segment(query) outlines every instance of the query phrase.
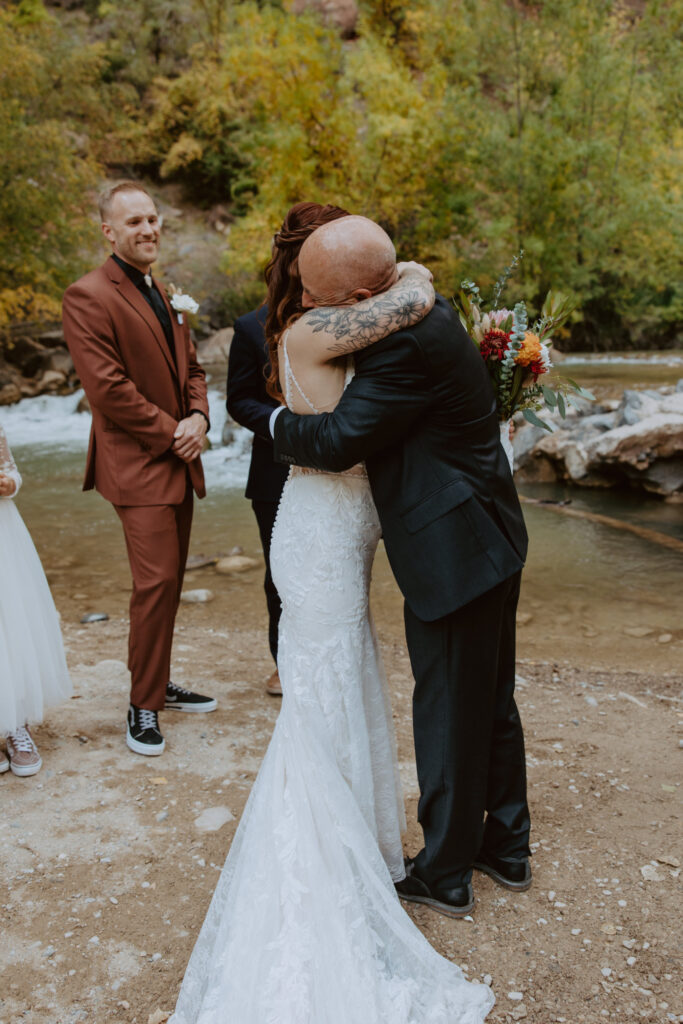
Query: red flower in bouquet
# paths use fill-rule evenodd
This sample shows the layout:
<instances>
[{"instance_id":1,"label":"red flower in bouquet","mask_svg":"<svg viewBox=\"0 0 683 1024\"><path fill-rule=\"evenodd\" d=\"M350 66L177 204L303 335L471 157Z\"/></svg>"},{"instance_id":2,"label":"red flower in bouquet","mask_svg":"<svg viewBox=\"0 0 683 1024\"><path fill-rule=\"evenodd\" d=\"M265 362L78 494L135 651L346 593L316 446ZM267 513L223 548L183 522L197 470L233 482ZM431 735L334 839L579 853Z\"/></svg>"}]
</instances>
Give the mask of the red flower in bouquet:
<instances>
[{"instance_id":1,"label":"red flower in bouquet","mask_svg":"<svg viewBox=\"0 0 683 1024\"><path fill-rule=\"evenodd\" d=\"M510 341L510 334L501 330L496 328L492 328L484 334L480 343L480 351L482 356L486 362L491 361L501 360L508 348Z\"/></svg>"},{"instance_id":2,"label":"red flower in bouquet","mask_svg":"<svg viewBox=\"0 0 683 1024\"><path fill-rule=\"evenodd\" d=\"M520 253L505 270L496 284L490 309L485 310L479 287L472 281L463 281L458 301L454 299L462 324L479 350L486 364L496 397L499 419L504 424L519 410L530 423L551 431L551 427L538 417L537 412L544 406L552 411L557 410L561 418L566 416L567 403L576 404L575 396L592 401L592 394L570 379L552 378L552 387L540 382L552 368L550 348L552 331L562 325L574 310L575 304L570 298L548 292L540 316L530 330L526 305L522 300L513 309L497 308L504 286L524 253Z\"/></svg>"}]
</instances>

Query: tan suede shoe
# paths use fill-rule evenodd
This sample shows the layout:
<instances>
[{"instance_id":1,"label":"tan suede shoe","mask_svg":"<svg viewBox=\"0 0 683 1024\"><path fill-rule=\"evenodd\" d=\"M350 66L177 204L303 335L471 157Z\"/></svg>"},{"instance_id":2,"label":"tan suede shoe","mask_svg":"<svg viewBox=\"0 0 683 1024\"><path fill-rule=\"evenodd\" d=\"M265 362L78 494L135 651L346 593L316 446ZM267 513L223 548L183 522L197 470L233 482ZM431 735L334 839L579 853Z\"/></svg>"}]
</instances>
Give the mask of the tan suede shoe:
<instances>
[{"instance_id":1,"label":"tan suede shoe","mask_svg":"<svg viewBox=\"0 0 683 1024\"><path fill-rule=\"evenodd\" d=\"M282 696L282 690L278 670L276 669L268 679L266 685L266 693L272 696Z\"/></svg>"},{"instance_id":2,"label":"tan suede shoe","mask_svg":"<svg viewBox=\"0 0 683 1024\"><path fill-rule=\"evenodd\" d=\"M9 756L11 772L17 776L23 777L35 775L42 766L42 759L27 726L18 729L7 737L7 752Z\"/></svg>"}]
</instances>

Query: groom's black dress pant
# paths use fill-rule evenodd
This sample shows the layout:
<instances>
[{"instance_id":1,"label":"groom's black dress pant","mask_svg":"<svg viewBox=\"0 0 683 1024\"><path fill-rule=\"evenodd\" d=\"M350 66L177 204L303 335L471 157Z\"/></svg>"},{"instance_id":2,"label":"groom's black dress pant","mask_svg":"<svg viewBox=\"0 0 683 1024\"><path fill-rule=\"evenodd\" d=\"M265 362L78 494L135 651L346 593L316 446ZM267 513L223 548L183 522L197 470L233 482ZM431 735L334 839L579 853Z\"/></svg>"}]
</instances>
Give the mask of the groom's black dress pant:
<instances>
[{"instance_id":1,"label":"groom's black dress pant","mask_svg":"<svg viewBox=\"0 0 683 1024\"><path fill-rule=\"evenodd\" d=\"M425 846L415 860L420 875L429 883L446 889L470 881L472 863L482 851L501 858L522 859L528 856L530 820L526 794L526 770L522 726L514 698L515 670L515 622L521 575L517 574L453 613L433 622L422 622L405 606L407 644L416 683L413 699L414 736L420 795L418 818L423 829Z\"/></svg>"}]
</instances>

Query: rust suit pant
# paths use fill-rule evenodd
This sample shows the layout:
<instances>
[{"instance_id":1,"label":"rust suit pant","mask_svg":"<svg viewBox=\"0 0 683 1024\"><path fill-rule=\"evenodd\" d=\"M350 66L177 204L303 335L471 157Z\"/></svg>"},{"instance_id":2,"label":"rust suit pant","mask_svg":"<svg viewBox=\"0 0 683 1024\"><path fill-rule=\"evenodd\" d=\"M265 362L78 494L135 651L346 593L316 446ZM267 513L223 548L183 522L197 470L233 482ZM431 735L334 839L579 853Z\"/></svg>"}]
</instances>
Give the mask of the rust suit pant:
<instances>
[{"instance_id":1,"label":"rust suit pant","mask_svg":"<svg viewBox=\"0 0 683 1024\"><path fill-rule=\"evenodd\" d=\"M166 685L170 678L170 660L175 619L181 592L188 550L193 510L193 492L189 483L184 500L178 505L136 506L114 506L123 526L134 590L130 602L129 667L131 674L131 703L137 707L160 711L164 708Z\"/></svg>"}]
</instances>

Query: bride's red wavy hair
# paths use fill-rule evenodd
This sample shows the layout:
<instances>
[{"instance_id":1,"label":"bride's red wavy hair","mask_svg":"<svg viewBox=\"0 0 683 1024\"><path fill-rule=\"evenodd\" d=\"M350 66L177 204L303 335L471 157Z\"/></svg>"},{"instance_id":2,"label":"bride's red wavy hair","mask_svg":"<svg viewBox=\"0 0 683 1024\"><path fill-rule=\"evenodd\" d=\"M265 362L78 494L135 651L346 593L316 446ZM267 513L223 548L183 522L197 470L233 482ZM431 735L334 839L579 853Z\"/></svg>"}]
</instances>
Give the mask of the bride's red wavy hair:
<instances>
[{"instance_id":1,"label":"bride's red wavy hair","mask_svg":"<svg viewBox=\"0 0 683 1024\"><path fill-rule=\"evenodd\" d=\"M279 231L274 235L272 256L265 270L268 311L265 328L269 353L270 371L266 384L268 394L279 400L282 396L279 375L278 342L285 328L304 311L302 304L302 285L298 270L298 256L304 242L315 229L332 221L348 215L348 211L333 205L323 205L313 202L302 202L291 207L286 216Z\"/></svg>"}]
</instances>

